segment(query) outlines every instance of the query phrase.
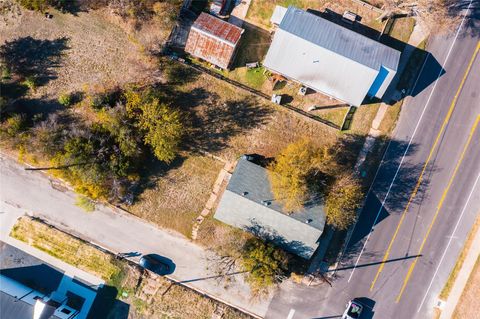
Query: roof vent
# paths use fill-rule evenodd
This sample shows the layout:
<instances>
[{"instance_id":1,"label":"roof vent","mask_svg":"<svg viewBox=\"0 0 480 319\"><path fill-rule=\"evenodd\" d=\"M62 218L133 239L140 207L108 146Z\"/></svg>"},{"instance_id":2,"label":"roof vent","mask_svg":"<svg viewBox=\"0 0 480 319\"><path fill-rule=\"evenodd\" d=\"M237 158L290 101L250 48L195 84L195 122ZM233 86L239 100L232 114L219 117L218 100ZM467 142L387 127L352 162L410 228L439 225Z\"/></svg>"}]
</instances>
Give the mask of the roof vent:
<instances>
[{"instance_id":1,"label":"roof vent","mask_svg":"<svg viewBox=\"0 0 480 319\"><path fill-rule=\"evenodd\" d=\"M308 219L304 222L307 224L310 224L313 220L312 219Z\"/></svg>"},{"instance_id":2,"label":"roof vent","mask_svg":"<svg viewBox=\"0 0 480 319\"><path fill-rule=\"evenodd\" d=\"M242 196L247 196L248 194L248 192L244 191L246 192L242 192Z\"/></svg>"},{"instance_id":3,"label":"roof vent","mask_svg":"<svg viewBox=\"0 0 480 319\"><path fill-rule=\"evenodd\" d=\"M262 202L264 206L268 206L272 203L271 202L267 200L265 200L263 201Z\"/></svg>"}]
</instances>

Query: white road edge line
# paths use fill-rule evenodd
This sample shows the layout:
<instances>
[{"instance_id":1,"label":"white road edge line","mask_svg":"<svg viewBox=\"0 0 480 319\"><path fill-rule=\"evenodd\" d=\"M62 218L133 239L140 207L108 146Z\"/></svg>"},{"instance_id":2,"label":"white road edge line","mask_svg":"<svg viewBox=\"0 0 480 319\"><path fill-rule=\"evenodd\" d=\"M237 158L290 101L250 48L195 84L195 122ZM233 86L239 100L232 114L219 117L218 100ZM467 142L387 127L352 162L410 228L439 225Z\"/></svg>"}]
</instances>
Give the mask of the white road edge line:
<instances>
[{"instance_id":1,"label":"white road edge line","mask_svg":"<svg viewBox=\"0 0 480 319\"><path fill-rule=\"evenodd\" d=\"M403 155L400 163L398 167L390 185L380 208L374 221L371 229L366 239L359 255L349 277L347 283L349 283L352 277L361 257L371 235L375 227L377 221L391 190L408 151L418 128L421 122L438 83L438 81L441 76L445 66L449 59L450 55L457 40L460 32L462 28L466 17L470 9L473 0L470 0L470 2L455 35L444 62L440 71L435 81L434 85L419 119ZM415 91L416 83L412 90ZM422 68L425 66L425 62ZM426 61L428 59L428 55Z\"/></svg>"},{"instance_id":2,"label":"white road edge line","mask_svg":"<svg viewBox=\"0 0 480 319\"><path fill-rule=\"evenodd\" d=\"M294 315L295 311L296 310L292 308L292 310L291 308L287 317L287 319L292 319Z\"/></svg>"},{"instance_id":3,"label":"white road edge line","mask_svg":"<svg viewBox=\"0 0 480 319\"><path fill-rule=\"evenodd\" d=\"M478 182L480 179L480 173L479 173L473 186L465 204L463 208L459 218L456 224L452 233L445 249L437 267L435 271L431 281L423 298L421 303L416 313L420 312L421 309L425 301L433 283L436 276L449 248L453 239L454 239L454 235L467 208Z\"/></svg>"}]
</instances>

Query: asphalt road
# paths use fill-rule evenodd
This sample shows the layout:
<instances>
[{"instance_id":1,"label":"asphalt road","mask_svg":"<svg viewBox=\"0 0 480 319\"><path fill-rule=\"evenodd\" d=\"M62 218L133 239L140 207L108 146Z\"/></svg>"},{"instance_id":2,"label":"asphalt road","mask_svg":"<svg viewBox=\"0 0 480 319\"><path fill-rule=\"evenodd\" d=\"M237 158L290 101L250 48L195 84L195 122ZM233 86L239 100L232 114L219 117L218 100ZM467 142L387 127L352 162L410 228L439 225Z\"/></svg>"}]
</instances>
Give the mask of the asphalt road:
<instances>
[{"instance_id":1,"label":"asphalt road","mask_svg":"<svg viewBox=\"0 0 480 319\"><path fill-rule=\"evenodd\" d=\"M347 251L335 274L332 289L328 286L306 287L287 283L282 286L270 305L266 318L336 318L341 316L349 299L358 298L367 306L362 318L432 318L433 307L455 263L470 229L480 210L480 113L480 53L475 53L479 45L478 26L472 29L472 21L468 21L468 27L463 29L453 44L454 36L439 36L431 38L427 49L431 54L417 83L418 88L430 84L406 100L398 123L383 161L351 238ZM442 74L436 82L432 82L438 74ZM444 65L442 72L439 66Z\"/></svg>"},{"instance_id":2,"label":"asphalt road","mask_svg":"<svg viewBox=\"0 0 480 319\"><path fill-rule=\"evenodd\" d=\"M145 221L123 212L99 205L94 212L87 213L75 205L76 195L69 190L60 188L50 180L43 173L36 171L26 171L22 165L0 153L0 239L8 235L18 217L27 213L44 219L61 229L106 248L115 253L129 253L137 257L130 258L137 261L142 254L159 254L172 260L175 265L175 271L169 277L240 308L261 316L265 314L268 307L268 299L262 300L251 300L249 285L243 281L240 274L233 274L229 276L219 277L211 261L215 255L187 239L179 234L155 227ZM227 277L235 280L227 281Z\"/></svg>"}]
</instances>

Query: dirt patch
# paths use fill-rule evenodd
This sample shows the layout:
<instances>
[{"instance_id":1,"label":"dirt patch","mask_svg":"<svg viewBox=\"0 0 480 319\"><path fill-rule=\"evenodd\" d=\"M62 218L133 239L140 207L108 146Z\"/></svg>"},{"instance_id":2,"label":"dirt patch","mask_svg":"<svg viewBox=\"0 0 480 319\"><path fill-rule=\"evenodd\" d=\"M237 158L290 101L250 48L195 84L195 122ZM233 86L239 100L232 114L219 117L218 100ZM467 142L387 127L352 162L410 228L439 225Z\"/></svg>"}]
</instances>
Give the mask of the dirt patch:
<instances>
[{"instance_id":1,"label":"dirt patch","mask_svg":"<svg viewBox=\"0 0 480 319\"><path fill-rule=\"evenodd\" d=\"M61 51L61 60L49 69L52 73L48 82L38 88L35 95L49 98L56 98L59 93L64 92L80 91L85 87L104 83L121 85L127 83L141 81L153 70L154 64L150 61L139 51L139 47L132 37L116 25L110 22L108 18L109 13L106 9L86 12L80 12L76 15L68 14L63 14L55 10L49 10L53 15L53 19L47 19L42 13L24 10L15 6L8 12L15 12L15 16L0 21L0 45L22 41L29 38L33 41L48 41L53 42L61 40L65 43ZM43 53L34 49L42 49L42 47L31 48L32 54ZM40 78L43 74L34 74Z\"/></svg>"},{"instance_id":2,"label":"dirt patch","mask_svg":"<svg viewBox=\"0 0 480 319\"><path fill-rule=\"evenodd\" d=\"M379 14L356 3L350 0L335 0L337 1L326 0L252 0L247 16L247 21L267 29L271 27L269 20L276 5L287 7L292 5L302 9L311 9L319 11L323 11L327 8L336 12L342 14L347 10L351 11L362 17L361 23L379 31L382 29L382 23L376 20Z\"/></svg>"}]
</instances>

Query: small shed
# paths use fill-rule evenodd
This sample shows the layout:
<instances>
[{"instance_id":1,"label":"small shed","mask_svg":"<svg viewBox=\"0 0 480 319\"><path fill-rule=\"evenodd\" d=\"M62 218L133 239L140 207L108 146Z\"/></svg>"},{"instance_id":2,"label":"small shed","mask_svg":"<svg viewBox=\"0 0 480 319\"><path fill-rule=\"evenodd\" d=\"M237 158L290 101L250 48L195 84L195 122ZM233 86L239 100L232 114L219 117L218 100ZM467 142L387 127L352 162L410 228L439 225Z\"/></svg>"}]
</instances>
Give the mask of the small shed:
<instances>
[{"instance_id":1,"label":"small shed","mask_svg":"<svg viewBox=\"0 0 480 319\"><path fill-rule=\"evenodd\" d=\"M306 203L301 210L288 214L284 212L283 205L274 199L272 192L267 169L260 166L249 160L248 156L243 156L239 161L223 194L214 217L218 220L235 227L243 229L305 259L310 259L319 245L321 236L325 225L325 215L322 204L313 201Z\"/></svg>"},{"instance_id":2,"label":"small shed","mask_svg":"<svg viewBox=\"0 0 480 319\"><path fill-rule=\"evenodd\" d=\"M237 49L238 44L243 33L244 29L213 16L202 12L191 28L186 44L185 51L196 57L200 58L213 64L223 69L228 69L231 65L234 59Z\"/></svg>"}]
</instances>

